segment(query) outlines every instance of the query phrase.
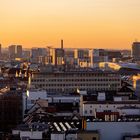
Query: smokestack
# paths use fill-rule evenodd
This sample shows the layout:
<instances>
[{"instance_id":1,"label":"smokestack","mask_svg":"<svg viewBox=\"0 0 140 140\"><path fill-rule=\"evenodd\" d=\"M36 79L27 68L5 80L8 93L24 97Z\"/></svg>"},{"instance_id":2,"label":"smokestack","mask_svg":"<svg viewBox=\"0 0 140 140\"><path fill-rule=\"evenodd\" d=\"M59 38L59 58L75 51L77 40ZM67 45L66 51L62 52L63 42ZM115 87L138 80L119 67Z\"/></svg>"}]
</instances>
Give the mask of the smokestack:
<instances>
[{"instance_id":1,"label":"smokestack","mask_svg":"<svg viewBox=\"0 0 140 140\"><path fill-rule=\"evenodd\" d=\"M61 40L61 49L63 49L63 40Z\"/></svg>"}]
</instances>

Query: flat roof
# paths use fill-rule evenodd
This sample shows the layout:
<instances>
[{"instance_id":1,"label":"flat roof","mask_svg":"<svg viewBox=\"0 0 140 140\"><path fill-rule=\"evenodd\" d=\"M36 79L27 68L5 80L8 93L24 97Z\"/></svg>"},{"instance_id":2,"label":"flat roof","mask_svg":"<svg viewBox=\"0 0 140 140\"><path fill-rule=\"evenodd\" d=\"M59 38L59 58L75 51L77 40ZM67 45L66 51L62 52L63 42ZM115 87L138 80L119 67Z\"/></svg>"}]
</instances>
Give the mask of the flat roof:
<instances>
[{"instance_id":1,"label":"flat roof","mask_svg":"<svg viewBox=\"0 0 140 140\"><path fill-rule=\"evenodd\" d=\"M140 101L136 100L138 101L84 101L83 104L140 104Z\"/></svg>"}]
</instances>

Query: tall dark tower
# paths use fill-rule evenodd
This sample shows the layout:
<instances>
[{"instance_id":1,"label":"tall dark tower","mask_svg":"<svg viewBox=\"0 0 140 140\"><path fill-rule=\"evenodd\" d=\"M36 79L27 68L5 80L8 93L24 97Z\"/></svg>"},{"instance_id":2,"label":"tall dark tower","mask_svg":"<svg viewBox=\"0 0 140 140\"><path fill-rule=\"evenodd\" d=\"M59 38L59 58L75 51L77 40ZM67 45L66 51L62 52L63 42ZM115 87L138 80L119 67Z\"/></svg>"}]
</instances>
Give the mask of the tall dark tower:
<instances>
[{"instance_id":1,"label":"tall dark tower","mask_svg":"<svg viewBox=\"0 0 140 140\"><path fill-rule=\"evenodd\" d=\"M61 40L61 49L63 49L63 40Z\"/></svg>"}]
</instances>

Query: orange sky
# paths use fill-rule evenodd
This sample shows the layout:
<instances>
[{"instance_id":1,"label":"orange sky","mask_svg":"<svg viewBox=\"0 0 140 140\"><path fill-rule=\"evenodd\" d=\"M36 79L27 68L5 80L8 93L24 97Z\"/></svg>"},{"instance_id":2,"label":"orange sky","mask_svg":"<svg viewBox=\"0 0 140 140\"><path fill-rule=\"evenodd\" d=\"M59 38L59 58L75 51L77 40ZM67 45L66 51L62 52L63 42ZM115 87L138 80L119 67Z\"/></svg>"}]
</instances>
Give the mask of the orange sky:
<instances>
[{"instance_id":1,"label":"orange sky","mask_svg":"<svg viewBox=\"0 0 140 140\"><path fill-rule=\"evenodd\" d=\"M0 43L5 47L11 44L21 44L25 47L44 47L48 45L51 45L55 47L59 47L60 39L63 38L65 47L102 48L123 49L130 49L132 41L136 39L140 40L140 0L0 0Z\"/></svg>"}]
</instances>

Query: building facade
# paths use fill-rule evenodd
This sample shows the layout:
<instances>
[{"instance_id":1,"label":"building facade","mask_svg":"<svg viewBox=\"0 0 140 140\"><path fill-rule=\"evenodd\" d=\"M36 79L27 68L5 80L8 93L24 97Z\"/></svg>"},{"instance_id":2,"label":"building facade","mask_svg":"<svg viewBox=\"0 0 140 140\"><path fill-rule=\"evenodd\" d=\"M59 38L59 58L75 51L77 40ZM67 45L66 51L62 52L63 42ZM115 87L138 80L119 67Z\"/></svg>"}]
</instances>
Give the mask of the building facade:
<instances>
[{"instance_id":1,"label":"building facade","mask_svg":"<svg viewBox=\"0 0 140 140\"><path fill-rule=\"evenodd\" d=\"M119 90L119 89L121 86L121 79L119 74L111 72L107 72L91 71L80 71L76 72L53 72L49 73L43 72L35 72L30 75L29 80L29 87L42 88L47 90L47 92L64 93L71 93L77 91L77 89L82 90L89 91L87 92L100 91L104 91Z\"/></svg>"},{"instance_id":2,"label":"building facade","mask_svg":"<svg viewBox=\"0 0 140 140\"><path fill-rule=\"evenodd\" d=\"M10 45L8 49L9 51L9 58L12 59L18 58L22 58L22 45Z\"/></svg>"}]
</instances>

